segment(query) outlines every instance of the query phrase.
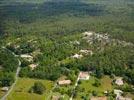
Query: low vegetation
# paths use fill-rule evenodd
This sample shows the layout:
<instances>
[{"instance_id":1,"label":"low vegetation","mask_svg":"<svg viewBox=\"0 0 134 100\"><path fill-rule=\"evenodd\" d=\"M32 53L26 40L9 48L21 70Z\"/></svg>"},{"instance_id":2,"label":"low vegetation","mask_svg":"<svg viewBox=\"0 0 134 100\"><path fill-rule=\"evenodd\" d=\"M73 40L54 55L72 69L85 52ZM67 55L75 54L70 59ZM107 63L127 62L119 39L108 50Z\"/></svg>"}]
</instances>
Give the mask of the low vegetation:
<instances>
[{"instance_id":1,"label":"low vegetation","mask_svg":"<svg viewBox=\"0 0 134 100\"><path fill-rule=\"evenodd\" d=\"M18 100L18 99L21 100L25 100L29 99L27 100L31 99L36 100L43 99L47 98L48 95L53 86L53 82L51 81L45 80L41 80L26 78L20 78L17 83L15 87L9 96L8 96L7 100L14 100L14 98ZM43 87L45 87L45 91L43 88L44 91L43 94L33 93L29 93L29 89L30 91L31 87L36 86L38 87L37 85L39 84L39 89L40 87L40 83L41 85L42 83L41 88L43 84Z\"/></svg>"}]
</instances>

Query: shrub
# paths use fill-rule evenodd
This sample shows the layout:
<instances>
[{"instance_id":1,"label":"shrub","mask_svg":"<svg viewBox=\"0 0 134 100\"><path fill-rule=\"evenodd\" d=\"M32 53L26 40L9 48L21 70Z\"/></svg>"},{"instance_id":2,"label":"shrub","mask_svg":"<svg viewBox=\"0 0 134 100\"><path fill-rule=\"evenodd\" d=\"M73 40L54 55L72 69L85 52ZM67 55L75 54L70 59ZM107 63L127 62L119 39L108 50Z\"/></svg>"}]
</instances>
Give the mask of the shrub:
<instances>
[{"instance_id":1,"label":"shrub","mask_svg":"<svg viewBox=\"0 0 134 100\"><path fill-rule=\"evenodd\" d=\"M43 94L45 90L45 89L44 85L40 82L35 82L33 87L32 88L31 87L29 91L30 93L33 92L39 94Z\"/></svg>"}]
</instances>

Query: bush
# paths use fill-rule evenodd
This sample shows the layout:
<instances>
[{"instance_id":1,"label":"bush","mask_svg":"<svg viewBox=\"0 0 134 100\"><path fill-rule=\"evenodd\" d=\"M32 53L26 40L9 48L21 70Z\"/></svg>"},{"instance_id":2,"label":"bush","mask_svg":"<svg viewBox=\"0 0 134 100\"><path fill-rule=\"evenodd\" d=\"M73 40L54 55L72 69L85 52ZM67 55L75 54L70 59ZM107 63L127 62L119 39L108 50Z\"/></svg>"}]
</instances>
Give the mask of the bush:
<instances>
[{"instance_id":1,"label":"bush","mask_svg":"<svg viewBox=\"0 0 134 100\"><path fill-rule=\"evenodd\" d=\"M33 87L32 88L31 87L29 91L31 94L31 92L39 94L43 94L45 90L45 89L44 85L40 82L35 82Z\"/></svg>"},{"instance_id":2,"label":"bush","mask_svg":"<svg viewBox=\"0 0 134 100\"><path fill-rule=\"evenodd\" d=\"M92 95L95 96L97 96L98 95L96 91L92 91Z\"/></svg>"}]
</instances>

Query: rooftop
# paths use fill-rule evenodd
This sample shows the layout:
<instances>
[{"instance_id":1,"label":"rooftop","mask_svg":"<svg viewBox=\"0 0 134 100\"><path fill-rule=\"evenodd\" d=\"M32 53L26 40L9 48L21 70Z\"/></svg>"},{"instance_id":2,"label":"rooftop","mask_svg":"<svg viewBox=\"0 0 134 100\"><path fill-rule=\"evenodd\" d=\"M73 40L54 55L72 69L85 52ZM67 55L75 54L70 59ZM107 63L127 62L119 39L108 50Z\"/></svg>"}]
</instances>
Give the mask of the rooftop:
<instances>
[{"instance_id":1,"label":"rooftop","mask_svg":"<svg viewBox=\"0 0 134 100\"><path fill-rule=\"evenodd\" d=\"M32 69L30 70L33 70L39 65L35 64L31 64L28 66Z\"/></svg>"},{"instance_id":2,"label":"rooftop","mask_svg":"<svg viewBox=\"0 0 134 100\"><path fill-rule=\"evenodd\" d=\"M132 100L132 98L125 97L121 96L119 96L115 98L117 99L115 100Z\"/></svg>"},{"instance_id":3,"label":"rooftop","mask_svg":"<svg viewBox=\"0 0 134 100\"><path fill-rule=\"evenodd\" d=\"M84 56L82 55L76 54L71 57L73 58L80 58Z\"/></svg>"},{"instance_id":4,"label":"rooftop","mask_svg":"<svg viewBox=\"0 0 134 100\"><path fill-rule=\"evenodd\" d=\"M80 72L79 74L79 78L84 80L88 80L89 78L89 73L87 72Z\"/></svg>"},{"instance_id":5,"label":"rooftop","mask_svg":"<svg viewBox=\"0 0 134 100\"><path fill-rule=\"evenodd\" d=\"M93 97L89 100L107 100L107 97Z\"/></svg>"},{"instance_id":6,"label":"rooftop","mask_svg":"<svg viewBox=\"0 0 134 100\"><path fill-rule=\"evenodd\" d=\"M90 31L88 32L84 32L83 35L88 36L92 36L93 34L94 33Z\"/></svg>"},{"instance_id":7,"label":"rooftop","mask_svg":"<svg viewBox=\"0 0 134 100\"><path fill-rule=\"evenodd\" d=\"M71 84L71 80L62 80L57 82L59 83L57 84L62 85L67 85Z\"/></svg>"},{"instance_id":8,"label":"rooftop","mask_svg":"<svg viewBox=\"0 0 134 100\"><path fill-rule=\"evenodd\" d=\"M20 54L20 57L25 58L34 58L30 55L26 54L22 54L21 56Z\"/></svg>"},{"instance_id":9,"label":"rooftop","mask_svg":"<svg viewBox=\"0 0 134 100\"><path fill-rule=\"evenodd\" d=\"M120 86L124 84L122 78L120 77L121 78L117 78L115 82L115 84L119 85Z\"/></svg>"},{"instance_id":10,"label":"rooftop","mask_svg":"<svg viewBox=\"0 0 134 100\"><path fill-rule=\"evenodd\" d=\"M8 91L10 89L7 87L2 87L2 89L0 90L4 91Z\"/></svg>"},{"instance_id":11,"label":"rooftop","mask_svg":"<svg viewBox=\"0 0 134 100\"><path fill-rule=\"evenodd\" d=\"M123 91L115 89L114 90L114 94L117 94L115 95L120 96L123 92Z\"/></svg>"}]
</instances>

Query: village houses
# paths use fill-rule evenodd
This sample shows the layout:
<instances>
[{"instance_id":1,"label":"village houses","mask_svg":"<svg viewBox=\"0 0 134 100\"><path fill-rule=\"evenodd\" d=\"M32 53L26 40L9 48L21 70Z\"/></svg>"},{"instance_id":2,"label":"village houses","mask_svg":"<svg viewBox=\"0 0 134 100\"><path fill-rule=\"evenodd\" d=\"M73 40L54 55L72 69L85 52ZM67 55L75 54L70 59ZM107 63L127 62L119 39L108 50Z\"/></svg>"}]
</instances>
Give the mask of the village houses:
<instances>
[{"instance_id":1,"label":"village houses","mask_svg":"<svg viewBox=\"0 0 134 100\"><path fill-rule=\"evenodd\" d=\"M79 79L82 80L89 80L89 76L90 77L88 72L80 72L79 75Z\"/></svg>"},{"instance_id":2,"label":"village houses","mask_svg":"<svg viewBox=\"0 0 134 100\"><path fill-rule=\"evenodd\" d=\"M120 86L124 84L123 79L120 77L116 79L115 84L119 85Z\"/></svg>"},{"instance_id":3,"label":"village houses","mask_svg":"<svg viewBox=\"0 0 134 100\"><path fill-rule=\"evenodd\" d=\"M57 82L59 83L57 84L62 85L70 85L71 84L71 80L62 80Z\"/></svg>"},{"instance_id":4,"label":"village houses","mask_svg":"<svg viewBox=\"0 0 134 100\"><path fill-rule=\"evenodd\" d=\"M102 97L91 97L91 99L89 100L108 100L106 96Z\"/></svg>"}]
</instances>

